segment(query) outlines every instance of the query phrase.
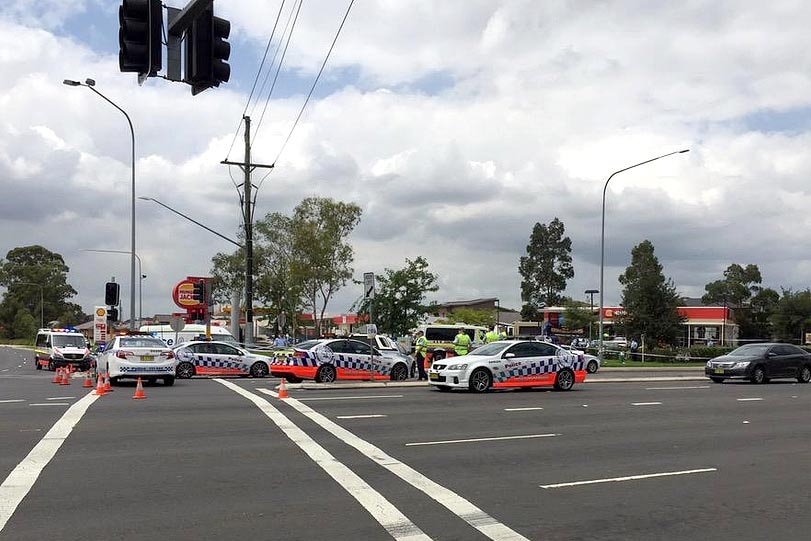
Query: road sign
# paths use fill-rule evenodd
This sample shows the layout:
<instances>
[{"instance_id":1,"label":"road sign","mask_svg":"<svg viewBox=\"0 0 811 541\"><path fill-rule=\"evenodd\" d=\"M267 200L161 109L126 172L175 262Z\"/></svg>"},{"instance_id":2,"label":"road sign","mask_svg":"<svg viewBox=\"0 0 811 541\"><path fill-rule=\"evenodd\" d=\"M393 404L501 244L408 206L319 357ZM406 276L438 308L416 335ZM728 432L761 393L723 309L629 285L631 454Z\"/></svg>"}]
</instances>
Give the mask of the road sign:
<instances>
[{"instance_id":1,"label":"road sign","mask_svg":"<svg viewBox=\"0 0 811 541\"><path fill-rule=\"evenodd\" d=\"M366 327L366 334L372 336L378 334L378 332L376 324L367 324Z\"/></svg>"},{"instance_id":2,"label":"road sign","mask_svg":"<svg viewBox=\"0 0 811 541\"><path fill-rule=\"evenodd\" d=\"M375 293L375 276L373 272L364 273L364 299L374 299Z\"/></svg>"},{"instance_id":3,"label":"road sign","mask_svg":"<svg viewBox=\"0 0 811 541\"><path fill-rule=\"evenodd\" d=\"M169 323L171 329L177 332L182 331L185 326L185 322L183 318L179 316L172 316Z\"/></svg>"}]
</instances>

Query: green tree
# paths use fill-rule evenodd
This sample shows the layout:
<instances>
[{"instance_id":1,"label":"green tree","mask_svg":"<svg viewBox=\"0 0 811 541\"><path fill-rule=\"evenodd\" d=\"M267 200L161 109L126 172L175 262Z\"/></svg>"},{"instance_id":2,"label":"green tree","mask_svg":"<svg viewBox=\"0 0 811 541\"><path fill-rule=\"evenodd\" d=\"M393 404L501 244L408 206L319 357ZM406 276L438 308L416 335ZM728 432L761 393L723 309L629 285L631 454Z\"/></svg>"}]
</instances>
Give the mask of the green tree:
<instances>
[{"instance_id":1,"label":"green tree","mask_svg":"<svg viewBox=\"0 0 811 541\"><path fill-rule=\"evenodd\" d=\"M671 280L665 278L662 267L654 253L654 247L650 241L646 240L632 249L630 266L619 277L619 282L624 286L622 294L622 305L624 309L622 324L626 336L637 337L644 334L648 343L664 342L672 345L681 334L684 317L679 314L678 309L681 301Z\"/></svg>"},{"instance_id":2,"label":"green tree","mask_svg":"<svg viewBox=\"0 0 811 541\"><path fill-rule=\"evenodd\" d=\"M769 340L773 334L773 330L771 322L771 316L775 311L780 300L780 294L770 288L761 288L750 300L747 307L734 310L734 318L741 328L740 333L741 337Z\"/></svg>"},{"instance_id":3,"label":"green tree","mask_svg":"<svg viewBox=\"0 0 811 541\"><path fill-rule=\"evenodd\" d=\"M531 234L529 243L526 248L527 255L521 257L519 263L519 272L522 278L521 287L521 293L522 297L530 307L526 312L545 306L557 305L562 299L561 292L565 290L567 281L574 276L571 253L571 239L565 236L565 226L556 216L548 226L540 223L536 223ZM522 318L524 312L522 307Z\"/></svg>"},{"instance_id":4,"label":"green tree","mask_svg":"<svg viewBox=\"0 0 811 541\"><path fill-rule=\"evenodd\" d=\"M17 312L12 323L12 332L15 337L30 337L36 335L38 326L38 320L35 320L29 311L21 308Z\"/></svg>"},{"instance_id":5,"label":"green tree","mask_svg":"<svg viewBox=\"0 0 811 541\"><path fill-rule=\"evenodd\" d=\"M569 300L564 304L565 308L563 315L563 328L574 331L582 329L587 331L597 324L598 318L594 311L590 309L590 304L579 301Z\"/></svg>"},{"instance_id":6,"label":"green tree","mask_svg":"<svg viewBox=\"0 0 811 541\"><path fill-rule=\"evenodd\" d=\"M303 285L294 271L293 263L294 239L295 241L293 219L278 213L271 213L255 225L261 255L256 288L257 294L265 303L270 305L270 314L276 321L276 332L286 332L291 325L295 325L295 317L301 307L302 291Z\"/></svg>"},{"instance_id":7,"label":"green tree","mask_svg":"<svg viewBox=\"0 0 811 541\"><path fill-rule=\"evenodd\" d=\"M424 257L420 256L413 260L406 259L406 267L397 270L385 269L384 275L375 277L379 286L373 300L365 299L357 312L368 316L370 306L374 320L381 332L399 336L405 335L417 327L423 316L429 312L429 305L424 304L426 293L438 291L437 276L428 271L428 262Z\"/></svg>"},{"instance_id":8,"label":"green tree","mask_svg":"<svg viewBox=\"0 0 811 541\"><path fill-rule=\"evenodd\" d=\"M707 284L705 288L706 293L702 297L702 302L733 308L735 320L739 327L739 338L761 338L769 335L764 335L764 325L768 320L768 315L760 314L760 319L757 323L753 318L758 314L749 308L754 295L760 294L762 289L759 284L763 281L758 265L748 264L745 268L738 264L732 264L724 272L724 278ZM761 298L760 310L770 308L768 301L772 295L768 295Z\"/></svg>"},{"instance_id":9,"label":"green tree","mask_svg":"<svg viewBox=\"0 0 811 541\"><path fill-rule=\"evenodd\" d=\"M9 338L20 338L29 337L17 334L15 322L18 318L18 311L22 308L28 311L38 326L41 312L46 326L50 321L58 320L62 325L74 325L85 321L89 316L84 315L78 305L66 301L77 294L67 281L68 267L61 256L38 245L13 248L8 252L5 260L0 260L0 285L6 288L0 307L0 324L4 329L4 334Z\"/></svg>"},{"instance_id":10,"label":"green tree","mask_svg":"<svg viewBox=\"0 0 811 541\"><path fill-rule=\"evenodd\" d=\"M301 285L303 306L314 314L316 334L321 332L321 324L329 302L333 295L351 279L353 273L352 264L354 257L353 249L345 240L359 223L362 211L356 204L337 201L327 198L311 197L303 200L294 210L291 220L292 239L291 244L291 272L295 283Z\"/></svg>"},{"instance_id":11,"label":"green tree","mask_svg":"<svg viewBox=\"0 0 811 541\"><path fill-rule=\"evenodd\" d=\"M809 329L811 322L811 290L808 289L794 293L791 289L783 291L782 295L770 319L777 339L797 343L803 343L804 335Z\"/></svg>"}]
</instances>

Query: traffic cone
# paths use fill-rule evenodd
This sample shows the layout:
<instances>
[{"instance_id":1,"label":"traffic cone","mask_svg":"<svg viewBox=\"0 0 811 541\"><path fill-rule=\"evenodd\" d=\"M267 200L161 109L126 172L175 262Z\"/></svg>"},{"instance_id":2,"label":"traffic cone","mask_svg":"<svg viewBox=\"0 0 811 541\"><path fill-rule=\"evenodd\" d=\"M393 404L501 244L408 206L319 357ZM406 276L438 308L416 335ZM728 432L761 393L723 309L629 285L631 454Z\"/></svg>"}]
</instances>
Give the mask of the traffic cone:
<instances>
[{"instance_id":1,"label":"traffic cone","mask_svg":"<svg viewBox=\"0 0 811 541\"><path fill-rule=\"evenodd\" d=\"M64 370L62 373L62 378L60 382L60 385L70 385L70 377L69 370Z\"/></svg>"},{"instance_id":2,"label":"traffic cone","mask_svg":"<svg viewBox=\"0 0 811 541\"><path fill-rule=\"evenodd\" d=\"M105 393L104 388L103 379L101 375L102 374L98 374L96 389L95 388L94 394L100 396L104 396Z\"/></svg>"},{"instance_id":3,"label":"traffic cone","mask_svg":"<svg viewBox=\"0 0 811 541\"><path fill-rule=\"evenodd\" d=\"M91 377L90 372L89 370L85 372L85 379L82 386L84 388L93 388L92 378Z\"/></svg>"},{"instance_id":4,"label":"traffic cone","mask_svg":"<svg viewBox=\"0 0 811 541\"><path fill-rule=\"evenodd\" d=\"M286 382L285 378L281 378L280 386L278 394L278 398L280 399L284 399L288 398L288 394L286 388Z\"/></svg>"},{"instance_id":5,"label":"traffic cone","mask_svg":"<svg viewBox=\"0 0 811 541\"><path fill-rule=\"evenodd\" d=\"M135 393L132 398L135 399L143 399L147 398L144 392L141 378L139 377L138 376L137 383L137 384Z\"/></svg>"},{"instance_id":6,"label":"traffic cone","mask_svg":"<svg viewBox=\"0 0 811 541\"><path fill-rule=\"evenodd\" d=\"M62 376L62 370L61 368L57 368L55 372L56 372L53 380L51 381L55 384L61 384Z\"/></svg>"},{"instance_id":7,"label":"traffic cone","mask_svg":"<svg viewBox=\"0 0 811 541\"><path fill-rule=\"evenodd\" d=\"M105 372L104 379L104 393L113 392L111 385L109 374L109 372Z\"/></svg>"}]
</instances>

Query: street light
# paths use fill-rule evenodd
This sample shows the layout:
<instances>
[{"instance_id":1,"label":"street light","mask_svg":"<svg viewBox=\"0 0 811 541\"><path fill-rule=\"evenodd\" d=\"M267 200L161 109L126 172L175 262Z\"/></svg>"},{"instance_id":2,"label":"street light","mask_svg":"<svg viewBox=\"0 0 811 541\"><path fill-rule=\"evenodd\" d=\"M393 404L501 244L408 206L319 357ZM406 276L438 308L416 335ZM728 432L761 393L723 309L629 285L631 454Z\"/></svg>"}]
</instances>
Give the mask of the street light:
<instances>
[{"instance_id":1,"label":"street light","mask_svg":"<svg viewBox=\"0 0 811 541\"><path fill-rule=\"evenodd\" d=\"M31 282L22 282L18 281L8 285L10 286L15 285L31 285L38 286L40 289L40 329L44 328L44 289L42 284Z\"/></svg>"},{"instance_id":2,"label":"street light","mask_svg":"<svg viewBox=\"0 0 811 541\"><path fill-rule=\"evenodd\" d=\"M138 321L140 326L142 319L142 280L147 276L142 274L142 264L141 259L136 252L135 257L138 262L138 273L140 277L139 282L139 310ZM97 249L82 249L81 251L87 252L108 253L131 254L129 251L119 250Z\"/></svg>"},{"instance_id":3,"label":"street light","mask_svg":"<svg viewBox=\"0 0 811 541\"><path fill-rule=\"evenodd\" d=\"M623 172L675 154L681 154L689 152L689 148L684 150L676 151L653 158L644 161L616 171L609 176L605 183L602 195L601 241L600 279L599 298L599 358L602 363L604 359L603 335L604 331L603 327L604 291L604 248L605 226L605 201L607 186L611 179L616 175Z\"/></svg>"},{"instance_id":4,"label":"street light","mask_svg":"<svg viewBox=\"0 0 811 541\"><path fill-rule=\"evenodd\" d=\"M130 294L130 329L135 330L135 271L136 249L136 226L135 203L135 188L136 170L135 155L136 153L134 129L129 115L120 107L100 92L94 88L95 82L93 79L87 78L84 83L72 80L64 80L63 84L70 86L83 86L89 89L120 111L126 117L131 133L132 148L131 165L131 245Z\"/></svg>"}]
</instances>

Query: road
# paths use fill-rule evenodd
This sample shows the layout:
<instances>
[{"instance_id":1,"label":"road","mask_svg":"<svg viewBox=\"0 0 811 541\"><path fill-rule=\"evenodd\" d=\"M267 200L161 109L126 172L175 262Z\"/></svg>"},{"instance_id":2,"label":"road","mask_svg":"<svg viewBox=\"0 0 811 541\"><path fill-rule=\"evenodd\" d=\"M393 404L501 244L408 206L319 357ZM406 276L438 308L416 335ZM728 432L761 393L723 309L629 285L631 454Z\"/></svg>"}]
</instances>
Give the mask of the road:
<instances>
[{"instance_id":1,"label":"road","mask_svg":"<svg viewBox=\"0 0 811 541\"><path fill-rule=\"evenodd\" d=\"M811 386L789 382L758 386L742 383L715 385L704 380L642 381L607 371L567 393L539 390L479 394L434 392L423 384L400 387L307 389L291 386L288 400L275 398L277 379L197 379L177 382L174 387L146 386L147 400L132 400L135 386L123 384L108 396L91 398L76 377L68 387L51 384L52 373L34 371L30 351L0 347L0 541L114 539L118 540L281 539L589 540L806 539L811 523L807 510L811 501L811 427L808 422Z\"/></svg>"}]
</instances>

